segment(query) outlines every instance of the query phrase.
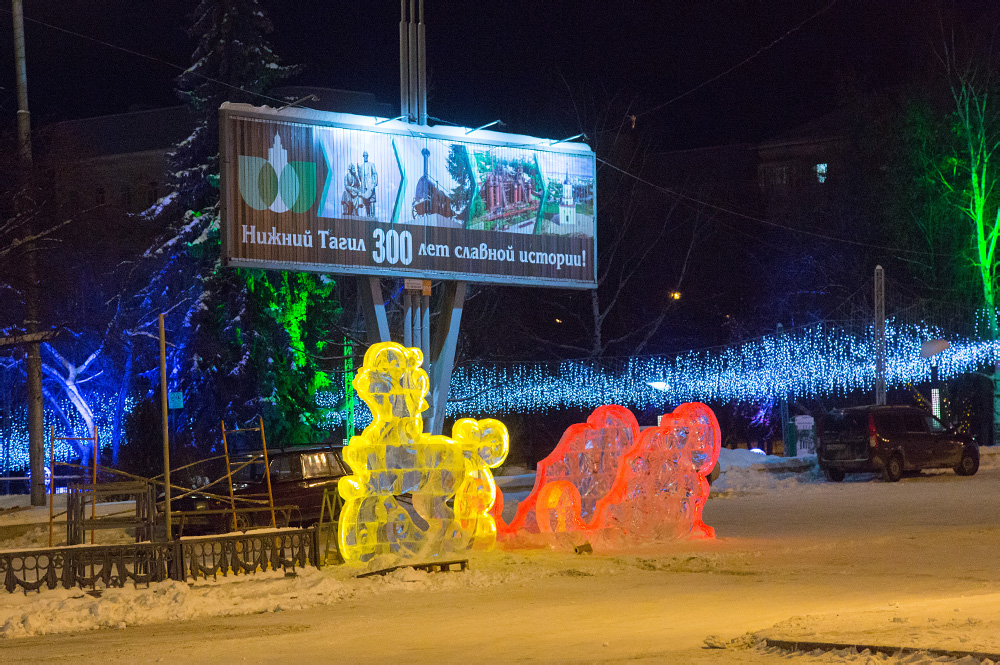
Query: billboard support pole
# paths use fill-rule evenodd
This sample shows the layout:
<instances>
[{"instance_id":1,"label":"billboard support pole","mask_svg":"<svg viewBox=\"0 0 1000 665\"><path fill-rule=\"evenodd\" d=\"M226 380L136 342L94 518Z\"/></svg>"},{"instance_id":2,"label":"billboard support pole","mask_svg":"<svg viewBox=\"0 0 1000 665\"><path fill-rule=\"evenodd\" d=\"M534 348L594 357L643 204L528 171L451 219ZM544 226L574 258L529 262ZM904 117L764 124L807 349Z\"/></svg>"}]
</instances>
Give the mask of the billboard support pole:
<instances>
[{"instance_id":1,"label":"billboard support pole","mask_svg":"<svg viewBox=\"0 0 1000 665\"><path fill-rule=\"evenodd\" d=\"M449 389L457 348L458 337L467 283L463 281L450 281L445 283L445 291L443 295L441 313L432 346L430 419L425 425L431 435L442 434Z\"/></svg>"},{"instance_id":2,"label":"billboard support pole","mask_svg":"<svg viewBox=\"0 0 1000 665\"><path fill-rule=\"evenodd\" d=\"M422 309L419 295L413 295L412 298L413 329L414 333L413 338L413 346L423 349L423 338L430 332L422 327ZM428 356L424 354L425 358Z\"/></svg>"},{"instance_id":3,"label":"billboard support pole","mask_svg":"<svg viewBox=\"0 0 1000 665\"><path fill-rule=\"evenodd\" d=\"M369 344L391 341L385 306L382 296L380 278L372 276L358 278L358 291L362 306L365 321L368 340Z\"/></svg>"},{"instance_id":4,"label":"billboard support pole","mask_svg":"<svg viewBox=\"0 0 1000 665\"><path fill-rule=\"evenodd\" d=\"M412 297L408 291L404 291L404 322L403 345L407 347L413 347L413 330L412 307Z\"/></svg>"},{"instance_id":5,"label":"billboard support pole","mask_svg":"<svg viewBox=\"0 0 1000 665\"><path fill-rule=\"evenodd\" d=\"M406 117L408 123L410 114L409 101L409 52L408 45L409 41L407 15L406 8L407 0L401 0L400 41L400 115Z\"/></svg>"},{"instance_id":6,"label":"billboard support pole","mask_svg":"<svg viewBox=\"0 0 1000 665\"><path fill-rule=\"evenodd\" d=\"M431 338L430 331L430 296L423 295L421 296L414 296L414 298L421 298L423 304L421 309L422 323L421 322L422 333L420 341L420 345L425 358L430 358L430 342Z\"/></svg>"},{"instance_id":7,"label":"billboard support pole","mask_svg":"<svg viewBox=\"0 0 1000 665\"><path fill-rule=\"evenodd\" d=\"M409 110L411 116L416 116L418 108L418 104L419 92L418 88L419 84L417 68L418 44L418 36L416 16L416 0L410 0L410 16L408 37L409 37L408 51L409 63Z\"/></svg>"},{"instance_id":8,"label":"billboard support pole","mask_svg":"<svg viewBox=\"0 0 1000 665\"><path fill-rule=\"evenodd\" d=\"M427 125L427 118L426 99L427 95L426 66L426 36L424 20L424 0L419 0L419 21L417 27L417 58L418 80L417 103L417 121L419 125Z\"/></svg>"}]
</instances>

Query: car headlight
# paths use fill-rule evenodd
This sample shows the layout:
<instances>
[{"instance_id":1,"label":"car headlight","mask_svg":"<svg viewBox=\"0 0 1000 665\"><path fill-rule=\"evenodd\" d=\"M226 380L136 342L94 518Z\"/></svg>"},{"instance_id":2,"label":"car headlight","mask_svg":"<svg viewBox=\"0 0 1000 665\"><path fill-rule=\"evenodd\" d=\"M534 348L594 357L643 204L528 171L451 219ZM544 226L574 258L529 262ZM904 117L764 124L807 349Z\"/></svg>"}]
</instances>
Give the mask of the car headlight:
<instances>
[{"instance_id":1,"label":"car headlight","mask_svg":"<svg viewBox=\"0 0 1000 665\"><path fill-rule=\"evenodd\" d=\"M204 510L208 509L208 503L205 501L196 501L194 505L196 511L197 510Z\"/></svg>"}]
</instances>

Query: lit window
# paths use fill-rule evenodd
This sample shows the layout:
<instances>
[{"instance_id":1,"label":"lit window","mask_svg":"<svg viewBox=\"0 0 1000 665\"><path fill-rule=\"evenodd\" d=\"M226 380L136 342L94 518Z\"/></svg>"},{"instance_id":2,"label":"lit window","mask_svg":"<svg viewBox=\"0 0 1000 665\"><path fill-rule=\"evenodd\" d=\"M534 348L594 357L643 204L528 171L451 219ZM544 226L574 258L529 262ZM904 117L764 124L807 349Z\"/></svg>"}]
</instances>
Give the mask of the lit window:
<instances>
[{"instance_id":1,"label":"lit window","mask_svg":"<svg viewBox=\"0 0 1000 665\"><path fill-rule=\"evenodd\" d=\"M818 182L821 183L825 183L827 176L827 171L828 167L827 163L819 163L815 165L815 170Z\"/></svg>"}]
</instances>

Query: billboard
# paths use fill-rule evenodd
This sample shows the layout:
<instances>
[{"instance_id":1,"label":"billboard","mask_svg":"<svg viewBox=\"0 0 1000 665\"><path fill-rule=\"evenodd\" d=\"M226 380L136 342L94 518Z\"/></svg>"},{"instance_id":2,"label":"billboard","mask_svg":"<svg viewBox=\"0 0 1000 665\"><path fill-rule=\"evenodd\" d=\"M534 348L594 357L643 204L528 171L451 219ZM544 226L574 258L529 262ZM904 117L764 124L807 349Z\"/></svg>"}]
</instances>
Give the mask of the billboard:
<instances>
[{"instance_id":1,"label":"billboard","mask_svg":"<svg viewBox=\"0 0 1000 665\"><path fill-rule=\"evenodd\" d=\"M293 108L281 110L226 102L221 108L221 227L224 262L232 266L403 277L440 278L499 283L576 288L596 288L595 155L586 145L456 127L426 127L370 117Z\"/></svg>"}]
</instances>

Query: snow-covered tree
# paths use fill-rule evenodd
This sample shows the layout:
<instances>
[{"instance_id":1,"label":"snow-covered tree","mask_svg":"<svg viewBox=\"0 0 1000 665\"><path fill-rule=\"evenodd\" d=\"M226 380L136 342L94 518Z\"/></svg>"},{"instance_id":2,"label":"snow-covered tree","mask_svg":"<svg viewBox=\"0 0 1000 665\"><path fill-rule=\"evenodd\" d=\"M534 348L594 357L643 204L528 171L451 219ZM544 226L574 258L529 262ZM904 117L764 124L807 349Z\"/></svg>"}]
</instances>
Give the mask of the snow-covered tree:
<instances>
[{"instance_id":1,"label":"snow-covered tree","mask_svg":"<svg viewBox=\"0 0 1000 665\"><path fill-rule=\"evenodd\" d=\"M282 65L265 40L272 27L257 0L202 0L194 13L191 34L197 41L192 66L178 78L178 89L195 119L195 130L170 154L170 192L144 215L144 222L160 230L158 238L132 272L131 322L125 328L131 336L155 335L157 314L167 311L170 389L185 392L181 442L208 448L219 441L219 419L242 424L263 414L268 434L296 438L287 431L313 425L313 393L326 382L314 358L323 345L322 330L338 311L330 296L333 284L318 277L222 268L220 260L219 219L218 107L225 101L267 103L269 89L295 72L295 68ZM151 385L156 385L155 344L147 344L145 364Z\"/></svg>"}]
</instances>

